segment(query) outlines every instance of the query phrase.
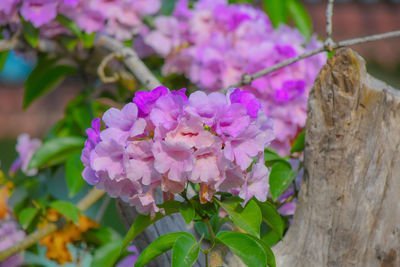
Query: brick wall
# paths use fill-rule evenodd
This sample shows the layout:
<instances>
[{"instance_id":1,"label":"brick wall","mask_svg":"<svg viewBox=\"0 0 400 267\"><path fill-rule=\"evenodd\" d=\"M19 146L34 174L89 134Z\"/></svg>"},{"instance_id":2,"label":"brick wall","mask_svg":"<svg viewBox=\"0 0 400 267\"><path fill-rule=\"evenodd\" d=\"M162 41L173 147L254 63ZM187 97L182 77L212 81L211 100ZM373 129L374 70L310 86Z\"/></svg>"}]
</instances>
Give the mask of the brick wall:
<instances>
[{"instance_id":1,"label":"brick wall","mask_svg":"<svg viewBox=\"0 0 400 267\"><path fill-rule=\"evenodd\" d=\"M26 110L22 110L23 93L23 85L16 86L12 86L4 84L0 84L0 139L14 138L24 131L36 137L40 137L44 136L54 123L63 117L64 108L67 103L75 96L79 89L75 82L65 82L64 84L49 94L39 99L30 106Z\"/></svg>"}]
</instances>

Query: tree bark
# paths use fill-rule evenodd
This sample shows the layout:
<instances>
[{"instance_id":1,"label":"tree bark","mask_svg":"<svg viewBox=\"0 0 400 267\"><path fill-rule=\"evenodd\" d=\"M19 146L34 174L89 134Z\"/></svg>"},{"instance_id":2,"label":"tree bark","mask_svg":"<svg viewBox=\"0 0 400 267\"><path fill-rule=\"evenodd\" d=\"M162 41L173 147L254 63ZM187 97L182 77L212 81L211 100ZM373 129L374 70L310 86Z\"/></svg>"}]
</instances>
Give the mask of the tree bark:
<instances>
[{"instance_id":1,"label":"tree bark","mask_svg":"<svg viewBox=\"0 0 400 267\"><path fill-rule=\"evenodd\" d=\"M364 60L351 49L342 49L337 52L322 69L309 95L308 113L306 127L305 162L305 176L293 222L283 241L274 248L278 266L400 266L400 150L400 92L367 74Z\"/></svg>"},{"instance_id":2,"label":"tree bark","mask_svg":"<svg viewBox=\"0 0 400 267\"><path fill-rule=\"evenodd\" d=\"M292 225L282 241L273 248L278 267L307 266L400 266L400 117L400 93L386 84L372 77L367 74L364 60L351 49L342 49L337 51L335 56L331 57L321 71L309 95L308 113L306 129L305 164L305 178L299 194L298 204ZM140 250L160 235L170 232L188 230L179 215L161 220L144 232L136 243ZM131 224L135 216L134 209L120 205L120 213L127 224ZM232 258L232 254L228 253L224 266L241 266L240 261ZM158 259L154 266L170 266L170 256L166 255ZM204 261L198 261L196 266L204 266Z\"/></svg>"}]
</instances>

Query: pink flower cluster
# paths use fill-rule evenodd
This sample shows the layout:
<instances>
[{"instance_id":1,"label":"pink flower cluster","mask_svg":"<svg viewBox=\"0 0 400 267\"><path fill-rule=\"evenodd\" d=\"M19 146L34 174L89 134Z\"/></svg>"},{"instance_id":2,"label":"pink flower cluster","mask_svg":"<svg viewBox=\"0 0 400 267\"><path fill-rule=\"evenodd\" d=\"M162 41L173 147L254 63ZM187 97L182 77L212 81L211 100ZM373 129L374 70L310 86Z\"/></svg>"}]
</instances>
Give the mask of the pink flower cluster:
<instances>
[{"instance_id":1,"label":"pink flower cluster","mask_svg":"<svg viewBox=\"0 0 400 267\"><path fill-rule=\"evenodd\" d=\"M235 4L228 5L226 0L200 0L195 3L193 9L188 9L188 0L179 0L172 16L158 16L154 22L156 28L145 37L145 42L164 58L163 74L182 73L200 88L207 91L213 91L228 87L241 80L242 74L247 73L251 74L271 66L286 59L290 58L322 45L314 35L310 41L306 41L299 31L282 24L278 29L274 29L265 13L251 5ZM263 107L266 114L273 119L276 136L273 146L283 154L289 153L290 141L294 139L305 124L306 114L307 96L316 76L326 60L326 56L321 54L298 62L261 78L254 80L250 86L244 87L264 103Z\"/></svg>"},{"instance_id":2,"label":"pink flower cluster","mask_svg":"<svg viewBox=\"0 0 400 267\"><path fill-rule=\"evenodd\" d=\"M178 91L170 91L165 87L158 87L150 92L137 92L132 102L127 104L120 110L112 108L105 112L102 118L106 128L101 131L101 120L96 118L92 123L92 128L87 130L88 137L81 158L84 165L83 177L90 184L104 189L111 197L120 197L137 208L138 212L146 214L160 211L156 204L163 200L155 199L155 189L160 186L166 197L182 192L186 187L188 182L200 184L200 202L210 202L216 191L235 192L246 202L254 196L261 201L265 201L267 196L269 172L264 163L264 150L274 138L271 119L267 118L261 108L261 104L251 93L237 89L229 91L226 95L216 92L209 94L199 91L192 94L187 99L184 88Z\"/></svg>"},{"instance_id":3,"label":"pink flower cluster","mask_svg":"<svg viewBox=\"0 0 400 267\"><path fill-rule=\"evenodd\" d=\"M41 34L47 37L52 37L61 33L68 33L68 30L59 24L55 19L58 14L64 15L76 22L79 27L87 33L98 32L105 33L113 36L120 40L127 40L132 38L132 36L148 29L142 22L142 16L155 14L159 9L161 5L161 0L0 0L0 26L6 24L19 24L18 12L25 20L31 22L34 26L41 29Z\"/></svg>"},{"instance_id":4,"label":"pink flower cluster","mask_svg":"<svg viewBox=\"0 0 400 267\"><path fill-rule=\"evenodd\" d=\"M25 232L19 229L18 225L15 221L11 220L0 220L0 251L3 251L21 241L25 239ZM15 267L22 266L24 262L22 253L18 253L11 256L0 263L0 267Z\"/></svg>"},{"instance_id":5,"label":"pink flower cluster","mask_svg":"<svg viewBox=\"0 0 400 267\"><path fill-rule=\"evenodd\" d=\"M36 175L38 170L34 169L28 170L29 162L36 150L40 147L42 143L40 139L33 138L31 139L29 135L25 133L19 135L17 139L16 150L19 156L13 163L10 169L10 175L13 176L20 168L24 174L28 176L32 176Z\"/></svg>"}]
</instances>

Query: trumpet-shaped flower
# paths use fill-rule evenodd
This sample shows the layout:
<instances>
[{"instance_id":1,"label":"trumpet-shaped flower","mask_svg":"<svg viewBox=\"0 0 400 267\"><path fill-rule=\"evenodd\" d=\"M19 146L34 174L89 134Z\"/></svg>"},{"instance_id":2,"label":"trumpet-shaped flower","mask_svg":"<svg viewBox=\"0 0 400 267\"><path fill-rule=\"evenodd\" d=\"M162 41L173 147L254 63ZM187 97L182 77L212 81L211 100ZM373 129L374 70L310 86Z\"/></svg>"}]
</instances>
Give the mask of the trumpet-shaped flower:
<instances>
[{"instance_id":1,"label":"trumpet-shaped flower","mask_svg":"<svg viewBox=\"0 0 400 267\"><path fill-rule=\"evenodd\" d=\"M211 201L215 193L221 190L242 195L247 202L253 195L262 200L267 191L267 169L258 163L254 165L251 172L247 174L247 169L256 157L262 158L264 150L274 138L272 131L273 125L263 112L261 105L251 93L238 90L233 91L227 94L196 92L186 98L185 90L171 91L164 87L157 87L153 91L140 93L121 110L112 108L104 113L103 118L106 129L100 131L100 119L95 119L92 124L92 128L87 130L88 138L82 153L82 161L85 167L83 177L87 182L105 190L111 197L118 197L134 206L141 213L154 215L162 210L157 206L154 191L161 189L164 193L164 201L185 190L188 182L200 184L199 196L201 203ZM256 188L262 185L266 188Z\"/></svg>"}]
</instances>

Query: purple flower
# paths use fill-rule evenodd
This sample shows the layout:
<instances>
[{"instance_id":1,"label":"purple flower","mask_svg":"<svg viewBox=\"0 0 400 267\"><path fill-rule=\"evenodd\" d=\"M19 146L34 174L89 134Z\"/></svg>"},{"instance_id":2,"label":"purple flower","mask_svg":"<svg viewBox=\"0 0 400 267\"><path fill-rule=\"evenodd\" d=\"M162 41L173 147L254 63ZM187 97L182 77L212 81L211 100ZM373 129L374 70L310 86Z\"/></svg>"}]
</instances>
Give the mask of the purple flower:
<instances>
[{"instance_id":1,"label":"purple flower","mask_svg":"<svg viewBox=\"0 0 400 267\"><path fill-rule=\"evenodd\" d=\"M134 266L134 265L137 260L139 256L139 253L137 249L134 245L132 245L127 247L127 251L134 254L131 254L127 256L123 259L117 263L116 267L130 267Z\"/></svg>"},{"instance_id":2,"label":"purple flower","mask_svg":"<svg viewBox=\"0 0 400 267\"><path fill-rule=\"evenodd\" d=\"M17 223L13 221L9 220L10 221L0 221L0 252L12 246L18 242L22 241L25 237L25 232L17 228ZM17 267L23 265L23 256L20 252L6 259L0 263L0 267Z\"/></svg>"},{"instance_id":3,"label":"purple flower","mask_svg":"<svg viewBox=\"0 0 400 267\"><path fill-rule=\"evenodd\" d=\"M220 144L216 144L212 147L197 150L194 154L195 161L189 180L195 183L205 183L209 185L212 185L217 183L224 178L224 172L228 165L220 147Z\"/></svg>"},{"instance_id":4,"label":"purple flower","mask_svg":"<svg viewBox=\"0 0 400 267\"><path fill-rule=\"evenodd\" d=\"M155 29L149 32L143 40L166 60L162 71L164 75L175 73L182 73L193 83L205 91L214 91L226 88L238 82L244 73L252 74L284 60L323 45L314 35L310 41L305 40L298 30L285 25L274 29L265 13L253 6L240 4L229 4L224 0L215 1L209 0L201 0L196 2L193 9L188 9L186 1L179 1L171 18L160 17L156 19ZM246 106L249 117L256 118L258 110L262 108L268 117L277 121L274 127L277 140L271 145L282 154L288 154L290 150L290 144L305 124L308 93L320 69L326 61L326 55L320 54L291 65L252 81L251 85L244 87L248 92L237 90L230 95L230 103L239 103ZM204 112L203 119L209 118L206 124L211 127L212 120L218 112L204 96L192 94L194 102L207 104L189 105L192 113L199 112Z\"/></svg>"},{"instance_id":5,"label":"purple flower","mask_svg":"<svg viewBox=\"0 0 400 267\"><path fill-rule=\"evenodd\" d=\"M156 212L158 212L163 211L156 206L156 202L153 191L151 188L147 193L139 194L137 194L130 198L128 202L134 205L139 213L147 215L147 214L151 214L152 217L154 217Z\"/></svg>"},{"instance_id":6,"label":"purple flower","mask_svg":"<svg viewBox=\"0 0 400 267\"><path fill-rule=\"evenodd\" d=\"M90 166L94 171L98 172L102 171L107 172L109 179L114 180L120 180L124 178L124 169L123 162L128 156L125 150L125 146L113 139L109 139L111 140L100 142L90 154Z\"/></svg>"},{"instance_id":7,"label":"purple flower","mask_svg":"<svg viewBox=\"0 0 400 267\"><path fill-rule=\"evenodd\" d=\"M136 92L135 96L133 99L133 101L137 106L139 110L139 117L143 118L149 115L156 102L160 97L165 95L169 92L167 88L163 86L158 86L160 87L157 87L151 91L142 91Z\"/></svg>"},{"instance_id":8,"label":"purple flower","mask_svg":"<svg viewBox=\"0 0 400 267\"><path fill-rule=\"evenodd\" d=\"M13 10L14 6L15 8L16 4L18 4L20 0L4 0L0 1L0 12L4 12L5 15L10 15Z\"/></svg>"},{"instance_id":9,"label":"purple flower","mask_svg":"<svg viewBox=\"0 0 400 267\"><path fill-rule=\"evenodd\" d=\"M239 197L245 200L241 205L245 205L253 196L258 200L262 202L266 202L269 185L268 179L269 175L269 171L265 165L263 161L264 158L262 154L259 158L258 162L253 165L250 173L248 173L243 185L239 193Z\"/></svg>"},{"instance_id":10,"label":"purple flower","mask_svg":"<svg viewBox=\"0 0 400 267\"><path fill-rule=\"evenodd\" d=\"M293 201L283 204L278 210L279 213L284 216L290 215L294 215L296 209L296 205L297 205L295 198Z\"/></svg>"},{"instance_id":11,"label":"purple flower","mask_svg":"<svg viewBox=\"0 0 400 267\"><path fill-rule=\"evenodd\" d=\"M162 141L155 143L153 151L155 158L154 168L161 174L168 173L168 179L177 182L184 182L187 180L187 176L188 172L192 170L194 161L193 150L184 143L174 143Z\"/></svg>"},{"instance_id":12,"label":"purple flower","mask_svg":"<svg viewBox=\"0 0 400 267\"><path fill-rule=\"evenodd\" d=\"M155 136L158 138L163 138L168 130L172 130L178 125L178 121L182 118L184 108L187 102L186 97L183 97L181 93L177 93L173 94L171 93L161 97L156 101L154 106L150 113L149 118L156 128Z\"/></svg>"},{"instance_id":13,"label":"purple flower","mask_svg":"<svg viewBox=\"0 0 400 267\"><path fill-rule=\"evenodd\" d=\"M81 0L63 0L64 4L69 5L71 6L76 7Z\"/></svg>"},{"instance_id":14,"label":"purple flower","mask_svg":"<svg viewBox=\"0 0 400 267\"><path fill-rule=\"evenodd\" d=\"M100 135L100 127L101 125L100 118L96 118L91 123L92 127L86 130L87 136L88 134L88 138L85 142L85 145L81 155L81 160L85 167L84 171L82 172L82 176L89 184L94 185L98 183L99 182L99 178L96 174L94 170L90 168L90 155L92 151L101 140Z\"/></svg>"},{"instance_id":15,"label":"purple flower","mask_svg":"<svg viewBox=\"0 0 400 267\"><path fill-rule=\"evenodd\" d=\"M251 93L250 92L241 90L237 88L230 95L230 99L231 103L239 103L243 105L247 108L248 115L253 118L257 118L258 111L261 107L261 102Z\"/></svg>"},{"instance_id":16,"label":"purple flower","mask_svg":"<svg viewBox=\"0 0 400 267\"><path fill-rule=\"evenodd\" d=\"M140 135L144 133L144 130L146 126L146 123L144 119L138 117L138 109L135 103L130 103L126 104L121 111L115 108L112 108L106 111L103 116L103 121L105 122L106 126L112 128L126 132L127 137L135 137Z\"/></svg>"},{"instance_id":17,"label":"purple flower","mask_svg":"<svg viewBox=\"0 0 400 267\"><path fill-rule=\"evenodd\" d=\"M195 92L187 99L184 88L178 91L170 91L164 87L159 87L151 92L138 94L134 99L134 103L129 103L121 110L112 108L104 113L103 120L107 128L100 132L100 119L93 120L92 128L87 130L88 136L82 155L82 161L85 166L83 177L87 182L105 190L111 197L118 197L136 207L138 213L154 215L162 210L157 207L153 191L159 188L164 192L164 201L185 190L188 182L200 184L199 196L201 204L211 200L215 193L220 190L238 194L247 201L254 196L260 200L264 199L268 190L268 169L260 162L254 165L251 172L247 174L247 169L255 158L263 158L263 151L274 138L272 130L273 125L260 108L249 111L254 100L252 95L242 91L235 91L230 101L231 94L212 93L208 95L202 92Z\"/></svg>"},{"instance_id":18,"label":"purple flower","mask_svg":"<svg viewBox=\"0 0 400 267\"><path fill-rule=\"evenodd\" d=\"M265 143L268 138L268 132L262 131L254 123L248 127L236 137L228 139L225 143L224 154L226 158L232 161L235 160L236 164L243 170L246 170L250 165L253 160L260 152L262 153L267 144Z\"/></svg>"},{"instance_id":19,"label":"purple flower","mask_svg":"<svg viewBox=\"0 0 400 267\"><path fill-rule=\"evenodd\" d=\"M228 104L226 96L218 92L212 93L208 95L205 93L200 91L196 91L190 95L189 100L188 106L186 107L186 111L192 115L200 117L205 124L210 127L214 127L217 121L217 115L228 107Z\"/></svg>"},{"instance_id":20,"label":"purple flower","mask_svg":"<svg viewBox=\"0 0 400 267\"><path fill-rule=\"evenodd\" d=\"M305 89L305 83L302 79L297 81L285 81L283 84L282 88L276 91L275 95L275 99L279 102L288 102L300 96L304 93Z\"/></svg>"},{"instance_id":21,"label":"purple flower","mask_svg":"<svg viewBox=\"0 0 400 267\"><path fill-rule=\"evenodd\" d=\"M99 12L95 10L89 9L83 9L81 14L78 15L75 19L79 27L83 30L88 33L90 33L102 30L104 27L105 19L103 15Z\"/></svg>"},{"instance_id":22,"label":"purple flower","mask_svg":"<svg viewBox=\"0 0 400 267\"><path fill-rule=\"evenodd\" d=\"M38 139L30 139L30 136L25 133L18 136L17 142L16 149L19 155L19 156L14 162L11 167L10 172L11 175L14 175L16 171L20 168L25 175L29 176L33 176L37 174L37 169L32 169L28 170L29 163L33 155L37 149L41 146L42 142Z\"/></svg>"},{"instance_id":23,"label":"purple flower","mask_svg":"<svg viewBox=\"0 0 400 267\"><path fill-rule=\"evenodd\" d=\"M237 103L232 103L227 109L222 112L218 113L218 122L216 125L216 132L217 134L235 137L237 136L249 126L250 122L250 118L247 114L247 110L245 106Z\"/></svg>"},{"instance_id":24,"label":"purple flower","mask_svg":"<svg viewBox=\"0 0 400 267\"><path fill-rule=\"evenodd\" d=\"M167 133L165 140L169 143L179 143L183 144L189 148L194 148L199 149L214 146L218 146L218 139L215 135L205 130L201 120L199 117L191 117L190 119L182 118L179 123L176 129ZM219 150L222 145L219 145ZM219 144L221 144L220 140Z\"/></svg>"},{"instance_id":25,"label":"purple flower","mask_svg":"<svg viewBox=\"0 0 400 267\"><path fill-rule=\"evenodd\" d=\"M136 141L130 142L126 149L127 154L128 152L128 157L126 157L124 162L126 173L127 178L134 181L138 181L140 180L143 185L149 185L160 180L161 180L161 175L155 170L154 165L154 157L152 152L153 142L149 140L144 140L142 141Z\"/></svg>"},{"instance_id":26,"label":"purple flower","mask_svg":"<svg viewBox=\"0 0 400 267\"><path fill-rule=\"evenodd\" d=\"M25 20L30 21L36 27L40 27L45 24L53 20L57 15L57 1L51 0L24 0L21 7L20 11Z\"/></svg>"}]
</instances>

